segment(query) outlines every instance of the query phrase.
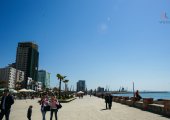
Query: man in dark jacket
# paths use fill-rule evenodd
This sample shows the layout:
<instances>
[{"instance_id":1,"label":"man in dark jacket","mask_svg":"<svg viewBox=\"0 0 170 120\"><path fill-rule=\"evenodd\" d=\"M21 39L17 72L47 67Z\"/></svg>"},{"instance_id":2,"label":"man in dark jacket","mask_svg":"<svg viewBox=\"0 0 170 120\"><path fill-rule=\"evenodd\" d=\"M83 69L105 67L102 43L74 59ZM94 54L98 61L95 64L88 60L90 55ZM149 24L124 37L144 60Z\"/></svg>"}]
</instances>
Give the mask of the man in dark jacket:
<instances>
[{"instance_id":1,"label":"man in dark jacket","mask_svg":"<svg viewBox=\"0 0 170 120\"><path fill-rule=\"evenodd\" d=\"M0 108L1 110L0 116L0 120L2 120L5 114L5 116L6 120L9 120L10 109L12 104L14 104L14 100L12 96L9 94L9 90L7 89L5 89L4 92L4 94L1 100Z\"/></svg>"}]
</instances>

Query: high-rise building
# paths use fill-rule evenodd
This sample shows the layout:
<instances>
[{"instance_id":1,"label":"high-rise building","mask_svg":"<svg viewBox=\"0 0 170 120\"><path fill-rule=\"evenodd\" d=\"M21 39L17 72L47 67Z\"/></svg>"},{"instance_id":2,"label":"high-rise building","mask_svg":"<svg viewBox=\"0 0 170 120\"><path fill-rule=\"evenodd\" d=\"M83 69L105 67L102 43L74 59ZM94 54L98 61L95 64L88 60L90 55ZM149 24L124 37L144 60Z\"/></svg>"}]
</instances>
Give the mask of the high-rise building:
<instances>
[{"instance_id":1,"label":"high-rise building","mask_svg":"<svg viewBox=\"0 0 170 120\"><path fill-rule=\"evenodd\" d=\"M84 93L86 88L85 81L86 80L79 80L77 83L77 92L80 91L84 91Z\"/></svg>"},{"instance_id":2,"label":"high-rise building","mask_svg":"<svg viewBox=\"0 0 170 120\"><path fill-rule=\"evenodd\" d=\"M42 83L42 87L45 88L50 88L50 73L46 72L48 71L43 70L39 70L38 73L38 81Z\"/></svg>"},{"instance_id":3,"label":"high-rise building","mask_svg":"<svg viewBox=\"0 0 170 120\"><path fill-rule=\"evenodd\" d=\"M25 75L24 73L24 79L23 86L21 87L26 88L27 88L27 83L28 77L31 77L33 80L38 81L38 62L39 58L38 45L34 44L36 43L28 42L19 42L18 44L16 58L16 69L23 71L24 71Z\"/></svg>"},{"instance_id":4,"label":"high-rise building","mask_svg":"<svg viewBox=\"0 0 170 120\"><path fill-rule=\"evenodd\" d=\"M19 70L15 70L17 69L10 67L6 67L4 68L0 68L0 81L4 83L0 86L4 88L15 88L15 83L18 82L22 82L24 79L24 72Z\"/></svg>"},{"instance_id":5,"label":"high-rise building","mask_svg":"<svg viewBox=\"0 0 170 120\"><path fill-rule=\"evenodd\" d=\"M3 86L0 87L13 88L15 87L16 70L16 69L11 67L7 67L5 68L1 68L0 71L0 80L3 81L4 81L4 82Z\"/></svg>"}]
</instances>

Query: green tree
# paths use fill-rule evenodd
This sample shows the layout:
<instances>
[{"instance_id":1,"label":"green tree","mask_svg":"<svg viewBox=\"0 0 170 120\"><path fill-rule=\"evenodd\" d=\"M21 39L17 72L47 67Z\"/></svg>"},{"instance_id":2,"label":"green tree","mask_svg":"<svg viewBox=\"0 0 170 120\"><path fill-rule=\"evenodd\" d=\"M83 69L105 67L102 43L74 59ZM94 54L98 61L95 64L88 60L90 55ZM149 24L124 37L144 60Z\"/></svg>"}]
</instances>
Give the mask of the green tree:
<instances>
[{"instance_id":1,"label":"green tree","mask_svg":"<svg viewBox=\"0 0 170 120\"><path fill-rule=\"evenodd\" d=\"M67 84L69 81L70 80L65 80L63 81L65 84L65 92L67 89Z\"/></svg>"},{"instance_id":2,"label":"green tree","mask_svg":"<svg viewBox=\"0 0 170 120\"><path fill-rule=\"evenodd\" d=\"M56 76L59 80L59 100L61 97L61 81L63 81L66 76L62 76L61 74L57 74Z\"/></svg>"},{"instance_id":3,"label":"green tree","mask_svg":"<svg viewBox=\"0 0 170 120\"><path fill-rule=\"evenodd\" d=\"M67 95L67 83L70 81L65 79L63 82L65 83L65 99Z\"/></svg>"}]
</instances>

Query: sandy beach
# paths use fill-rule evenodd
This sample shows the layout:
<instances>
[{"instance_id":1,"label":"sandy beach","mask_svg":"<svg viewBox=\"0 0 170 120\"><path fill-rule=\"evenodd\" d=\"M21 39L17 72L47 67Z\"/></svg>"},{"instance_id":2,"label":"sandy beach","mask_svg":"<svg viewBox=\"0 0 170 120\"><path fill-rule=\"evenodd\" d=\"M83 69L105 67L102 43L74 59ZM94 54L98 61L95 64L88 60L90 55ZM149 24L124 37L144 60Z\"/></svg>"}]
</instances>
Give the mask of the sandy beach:
<instances>
[{"instance_id":1,"label":"sandy beach","mask_svg":"<svg viewBox=\"0 0 170 120\"><path fill-rule=\"evenodd\" d=\"M169 118L163 117L163 116L152 113L131 107L117 103L113 102L112 109L110 110L105 110L105 104L103 99L94 97L95 96L89 97L91 96L84 96L84 98L82 99L77 98L77 99L71 102L67 103L62 103L62 105L63 107L59 110L58 115L58 120L169 120ZM41 120L42 118L40 110L40 106L37 101L39 100L37 99L32 100L28 99L29 100L16 100L14 105L12 107L10 116L10 120L27 120L26 116L28 107L29 105L33 105L33 109L32 120ZM47 112L46 116L46 120L50 120L50 112ZM2 119L5 120L5 118Z\"/></svg>"}]
</instances>

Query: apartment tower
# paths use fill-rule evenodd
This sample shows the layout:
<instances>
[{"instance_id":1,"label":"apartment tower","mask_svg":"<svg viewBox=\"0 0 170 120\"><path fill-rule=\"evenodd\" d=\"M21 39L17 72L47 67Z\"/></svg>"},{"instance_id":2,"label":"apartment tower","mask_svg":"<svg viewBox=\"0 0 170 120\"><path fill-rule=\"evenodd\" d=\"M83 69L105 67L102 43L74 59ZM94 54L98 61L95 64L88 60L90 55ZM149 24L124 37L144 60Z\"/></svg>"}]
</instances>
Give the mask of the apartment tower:
<instances>
[{"instance_id":1,"label":"apartment tower","mask_svg":"<svg viewBox=\"0 0 170 120\"><path fill-rule=\"evenodd\" d=\"M77 83L77 92L80 91L86 92L85 91L86 88L84 87L86 87L85 80L79 80Z\"/></svg>"},{"instance_id":2,"label":"apartment tower","mask_svg":"<svg viewBox=\"0 0 170 120\"><path fill-rule=\"evenodd\" d=\"M27 83L28 77L31 77L33 80L38 81L38 62L39 58L38 45L32 42L19 42L18 44L16 58L16 69L23 71L24 71L24 81L22 86L23 88L27 88Z\"/></svg>"},{"instance_id":3,"label":"apartment tower","mask_svg":"<svg viewBox=\"0 0 170 120\"><path fill-rule=\"evenodd\" d=\"M38 73L38 81L42 83L42 87L45 88L50 88L50 73L45 70L39 70Z\"/></svg>"}]
</instances>

